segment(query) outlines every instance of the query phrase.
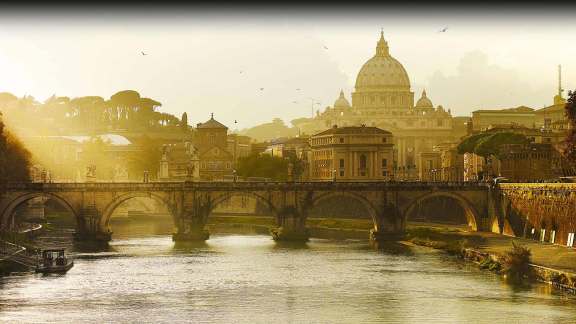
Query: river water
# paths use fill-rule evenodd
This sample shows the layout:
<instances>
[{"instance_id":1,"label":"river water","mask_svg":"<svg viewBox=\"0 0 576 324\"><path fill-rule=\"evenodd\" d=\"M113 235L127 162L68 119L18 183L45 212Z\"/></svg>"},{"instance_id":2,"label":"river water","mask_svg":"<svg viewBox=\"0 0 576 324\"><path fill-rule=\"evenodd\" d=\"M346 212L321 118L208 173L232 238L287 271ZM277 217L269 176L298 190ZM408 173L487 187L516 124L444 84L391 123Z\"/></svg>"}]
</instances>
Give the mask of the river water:
<instances>
[{"instance_id":1,"label":"river water","mask_svg":"<svg viewBox=\"0 0 576 324\"><path fill-rule=\"evenodd\" d=\"M553 291L546 285L517 288L506 284L500 277L428 248L394 245L382 251L373 250L366 241L337 241L314 239L306 245L277 245L268 235L212 235L204 245L175 246L169 235L152 235L141 237L116 237L107 251L91 252L74 251L75 265L66 275L20 274L0 279L0 323L32 322L89 323L387 323L574 323L576 319L576 298Z\"/></svg>"}]
</instances>

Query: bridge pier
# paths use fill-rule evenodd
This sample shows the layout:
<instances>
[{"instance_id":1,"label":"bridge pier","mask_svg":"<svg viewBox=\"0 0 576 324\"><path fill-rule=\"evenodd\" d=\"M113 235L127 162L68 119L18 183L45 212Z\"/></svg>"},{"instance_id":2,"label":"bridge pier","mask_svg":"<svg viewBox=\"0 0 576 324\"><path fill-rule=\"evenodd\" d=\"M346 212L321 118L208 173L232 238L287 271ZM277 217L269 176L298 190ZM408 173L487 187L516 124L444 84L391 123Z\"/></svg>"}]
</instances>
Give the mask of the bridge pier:
<instances>
[{"instance_id":1,"label":"bridge pier","mask_svg":"<svg viewBox=\"0 0 576 324\"><path fill-rule=\"evenodd\" d=\"M74 239L75 241L86 242L91 243L89 242L98 243L108 243L112 238L112 232L85 232L81 231L74 234Z\"/></svg>"},{"instance_id":2,"label":"bridge pier","mask_svg":"<svg viewBox=\"0 0 576 324\"><path fill-rule=\"evenodd\" d=\"M285 207L277 216L279 227L270 230L270 233L275 241L304 242L308 242L310 235L309 231L305 225L305 221L306 217L294 207Z\"/></svg>"},{"instance_id":3,"label":"bridge pier","mask_svg":"<svg viewBox=\"0 0 576 324\"><path fill-rule=\"evenodd\" d=\"M205 241L209 239L210 235L209 231L205 229L204 223L195 222L188 220L182 220L178 227L178 231L172 235L172 240L175 242L194 242Z\"/></svg>"},{"instance_id":4,"label":"bridge pier","mask_svg":"<svg viewBox=\"0 0 576 324\"><path fill-rule=\"evenodd\" d=\"M402 230L402 232L394 231L384 231L375 229L371 229L369 235L370 241L375 242L383 242L398 241L403 239L405 234Z\"/></svg>"}]
</instances>

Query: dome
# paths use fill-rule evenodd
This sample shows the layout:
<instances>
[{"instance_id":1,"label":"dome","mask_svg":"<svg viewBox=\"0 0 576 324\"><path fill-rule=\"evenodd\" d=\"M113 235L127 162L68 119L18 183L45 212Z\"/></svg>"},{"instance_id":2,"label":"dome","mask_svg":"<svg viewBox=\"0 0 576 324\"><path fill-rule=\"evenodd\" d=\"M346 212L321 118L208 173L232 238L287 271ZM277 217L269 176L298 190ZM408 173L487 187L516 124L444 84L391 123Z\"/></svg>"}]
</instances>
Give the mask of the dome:
<instances>
[{"instance_id":1,"label":"dome","mask_svg":"<svg viewBox=\"0 0 576 324\"><path fill-rule=\"evenodd\" d=\"M350 108L351 107L348 101L345 97L343 91L341 90L339 97L335 102L333 106L335 108L339 109L343 109Z\"/></svg>"},{"instance_id":2,"label":"dome","mask_svg":"<svg viewBox=\"0 0 576 324\"><path fill-rule=\"evenodd\" d=\"M390 55L388 45L381 32L381 37L377 44L376 52L375 56L370 59L363 65L358 74L355 87L357 91L364 88L377 88L388 87L396 89L410 89L410 83L408 75L402 64Z\"/></svg>"},{"instance_id":3,"label":"dome","mask_svg":"<svg viewBox=\"0 0 576 324\"><path fill-rule=\"evenodd\" d=\"M433 108L433 105L430 99L427 97L426 92L427 91L423 90L421 98L417 101L415 108Z\"/></svg>"}]
</instances>

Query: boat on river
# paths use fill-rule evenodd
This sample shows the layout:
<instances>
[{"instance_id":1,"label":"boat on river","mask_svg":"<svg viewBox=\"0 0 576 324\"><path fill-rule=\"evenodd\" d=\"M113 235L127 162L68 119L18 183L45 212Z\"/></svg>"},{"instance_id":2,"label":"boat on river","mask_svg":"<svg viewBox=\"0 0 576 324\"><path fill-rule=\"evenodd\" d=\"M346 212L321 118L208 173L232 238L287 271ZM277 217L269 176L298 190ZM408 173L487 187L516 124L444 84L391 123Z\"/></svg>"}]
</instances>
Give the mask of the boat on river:
<instances>
[{"instance_id":1,"label":"boat on river","mask_svg":"<svg viewBox=\"0 0 576 324\"><path fill-rule=\"evenodd\" d=\"M72 260L68 260L64 252L64 249L48 249L42 251L41 258L36 268L36 272L41 273L65 273L73 267L74 263Z\"/></svg>"}]
</instances>

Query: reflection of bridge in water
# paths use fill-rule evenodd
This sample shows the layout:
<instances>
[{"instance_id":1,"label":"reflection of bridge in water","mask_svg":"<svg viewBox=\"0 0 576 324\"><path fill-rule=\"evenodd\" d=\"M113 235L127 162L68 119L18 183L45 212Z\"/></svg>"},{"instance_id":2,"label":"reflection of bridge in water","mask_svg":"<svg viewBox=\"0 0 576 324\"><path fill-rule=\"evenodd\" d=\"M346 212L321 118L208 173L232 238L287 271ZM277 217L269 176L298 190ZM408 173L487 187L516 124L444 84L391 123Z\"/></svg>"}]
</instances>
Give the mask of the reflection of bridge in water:
<instances>
[{"instance_id":1,"label":"reflection of bridge in water","mask_svg":"<svg viewBox=\"0 0 576 324\"><path fill-rule=\"evenodd\" d=\"M364 206L374 225L371 237L375 239L388 239L401 236L405 229L407 215L419 204L434 197L446 197L457 202L464 210L468 224L472 230L491 231L501 226L493 212L493 199L488 185L475 183L403 182L196 182L168 183L157 182L153 183L29 183L7 184L0 192L0 228L4 231L11 231L17 222L14 213L17 208L31 199L39 197L46 197L57 202L76 218L78 239L107 241L111 239L109 221L116 208L131 198L150 198L165 206L173 218L177 230L174 240L203 240L209 237L204 227L211 213L216 206L236 195L246 195L257 199L267 207L275 218L279 231L275 231L277 239L306 238L306 220L311 209L327 199L346 197L357 201Z\"/></svg>"}]
</instances>

